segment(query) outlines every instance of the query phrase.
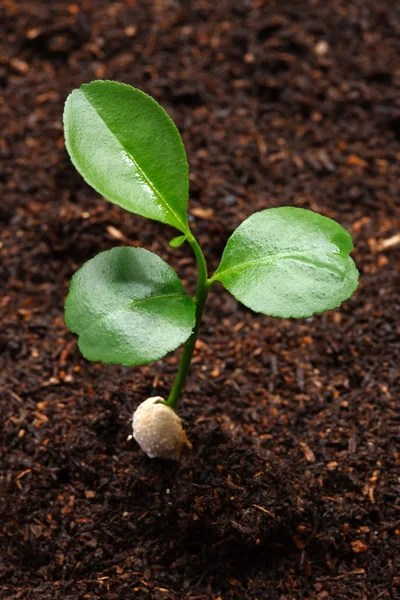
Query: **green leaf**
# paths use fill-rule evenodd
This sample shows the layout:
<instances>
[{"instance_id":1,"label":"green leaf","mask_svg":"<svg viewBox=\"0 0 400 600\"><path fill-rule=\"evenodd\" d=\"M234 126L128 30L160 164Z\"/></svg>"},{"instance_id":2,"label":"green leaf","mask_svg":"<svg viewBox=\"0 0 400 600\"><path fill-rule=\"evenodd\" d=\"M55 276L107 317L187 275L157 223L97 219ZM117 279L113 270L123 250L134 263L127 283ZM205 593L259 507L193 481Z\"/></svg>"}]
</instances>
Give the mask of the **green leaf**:
<instances>
[{"instance_id":1,"label":"green leaf","mask_svg":"<svg viewBox=\"0 0 400 600\"><path fill-rule=\"evenodd\" d=\"M183 236L178 236L170 240L169 245L169 246L173 248L177 248L179 247L186 241L187 237L186 235L181 235Z\"/></svg>"},{"instance_id":2,"label":"green leaf","mask_svg":"<svg viewBox=\"0 0 400 600\"><path fill-rule=\"evenodd\" d=\"M66 146L73 164L88 184L109 200L130 212L174 226L185 234L188 230L187 212L188 196L188 165L184 147L178 130L163 108L153 99L141 91L128 85L112 81L94 81L73 91L67 99L64 112L64 125Z\"/></svg>"},{"instance_id":3,"label":"green leaf","mask_svg":"<svg viewBox=\"0 0 400 600\"><path fill-rule=\"evenodd\" d=\"M301 318L335 308L352 295L358 285L358 272L349 254L353 248L350 234L335 221L308 210L291 207L280 207L255 213L239 226L229 239L218 268L212 279L220 281L237 299L252 310L272 316L286 318Z\"/></svg>"},{"instance_id":4,"label":"green leaf","mask_svg":"<svg viewBox=\"0 0 400 600\"><path fill-rule=\"evenodd\" d=\"M99 254L87 262L73 276L70 289L65 305L65 320L68 327L79 336L79 347L82 353L88 360L120 364L127 366L143 364L157 360L186 341L192 331L195 321L195 303L185 292L181 282L174 270L158 256L142 248L120 247Z\"/></svg>"}]
</instances>

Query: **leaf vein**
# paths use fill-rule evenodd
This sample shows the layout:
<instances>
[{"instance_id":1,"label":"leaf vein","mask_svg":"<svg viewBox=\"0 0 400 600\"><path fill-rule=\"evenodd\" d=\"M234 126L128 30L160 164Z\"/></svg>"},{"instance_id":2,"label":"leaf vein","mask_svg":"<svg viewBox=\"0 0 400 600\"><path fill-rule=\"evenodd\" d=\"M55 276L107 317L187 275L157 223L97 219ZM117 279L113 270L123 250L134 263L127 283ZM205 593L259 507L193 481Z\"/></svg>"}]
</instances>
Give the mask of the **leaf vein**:
<instances>
[{"instance_id":1,"label":"leaf vein","mask_svg":"<svg viewBox=\"0 0 400 600\"><path fill-rule=\"evenodd\" d=\"M92 327L96 326L107 318L125 310L133 308L139 304L154 300L162 299L167 298L179 298L184 297L184 293L180 294L176 293L153 296L149 296L145 298L132 300L123 306L117 307L113 310L111 310L98 318L86 328L81 330L77 332L79 336L86 334Z\"/></svg>"},{"instance_id":2,"label":"leaf vein","mask_svg":"<svg viewBox=\"0 0 400 600\"><path fill-rule=\"evenodd\" d=\"M216 271L211 279L211 281L219 280L221 276L225 277L229 272L245 269L249 267L272 266L276 261L283 259L291 259L306 263L312 266L316 266L312 259L304 256L305 257L293 254L282 254L276 254L269 259L260 259L237 264L224 270ZM329 264L323 263L322 266L317 264L317 267L326 269L341 277L340 271Z\"/></svg>"}]
</instances>

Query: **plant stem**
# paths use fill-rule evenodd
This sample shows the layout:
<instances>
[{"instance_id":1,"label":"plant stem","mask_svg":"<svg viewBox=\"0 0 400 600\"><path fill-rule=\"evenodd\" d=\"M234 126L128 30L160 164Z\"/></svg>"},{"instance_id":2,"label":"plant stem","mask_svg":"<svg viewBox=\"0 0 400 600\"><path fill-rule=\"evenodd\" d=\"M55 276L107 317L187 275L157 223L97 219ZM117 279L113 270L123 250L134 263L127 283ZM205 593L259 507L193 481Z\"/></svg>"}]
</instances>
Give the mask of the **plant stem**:
<instances>
[{"instance_id":1,"label":"plant stem","mask_svg":"<svg viewBox=\"0 0 400 600\"><path fill-rule=\"evenodd\" d=\"M196 306L196 317L194 329L185 344L176 376L170 393L166 405L175 410L178 399L183 388L187 377L196 342L198 336L203 313L208 294L209 283L207 277L207 267L203 252L194 236L191 233L186 237L193 250L198 264L198 277L196 291L194 298Z\"/></svg>"}]
</instances>

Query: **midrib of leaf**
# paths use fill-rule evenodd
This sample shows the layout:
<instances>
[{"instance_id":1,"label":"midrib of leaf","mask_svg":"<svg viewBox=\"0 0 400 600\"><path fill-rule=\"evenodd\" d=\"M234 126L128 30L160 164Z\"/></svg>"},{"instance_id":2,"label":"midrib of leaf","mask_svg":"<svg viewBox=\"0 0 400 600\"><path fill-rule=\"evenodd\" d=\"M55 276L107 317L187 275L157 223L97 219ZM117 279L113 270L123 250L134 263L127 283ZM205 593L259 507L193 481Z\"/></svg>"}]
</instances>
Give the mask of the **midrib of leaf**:
<instances>
[{"instance_id":1,"label":"midrib of leaf","mask_svg":"<svg viewBox=\"0 0 400 600\"><path fill-rule=\"evenodd\" d=\"M145 303L149 301L162 299L169 298L173 298L183 296L183 293L179 293L177 292L175 293L165 294L154 296L149 296L144 298L138 299L133 299L128 306L128 308L132 308L140 304Z\"/></svg>"},{"instance_id":2,"label":"midrib of leaf","mask_svg":"<svg viewBox=\"0 0 400 600\"><path fill-rule=\"evenodd\" d=\"M167 211L175 217L179 224L183 227L183 231L187 233L187 228L179 216L168 203L167 201L159 191L154 185L140 166L135 158L125 148L122 143L119 139L116 133L114 133L105 120L100 114L95 106L81 89L82 94L84 95L85 99L95 111L111 135L115 138L125 154L131 161L146 185L151 189L154 194Z\"/></svg>"},{"instance_id":3,"label":"midrib of leaf","mask_svg":"<svg viewBox=\"0 0 400 600\"><path fill-rule=\"evenodd\" d=\"M140 299L136 299L132 300L123 306L117 307L113 310L111 310L94 321L93 323L83 330L76 332L78 335L82 335L86 334L89 330L100 323L105 320L112 315L113 316L118 313L135 307L136 306L150 301L168 298L178 298L184 295L180 293L169 293L171 294L166 294L154 296L150 296Z\"/></svg>"},{"instance_id":4,"label":"midrib of leaf","mask_svg":"<svg viewBox=\"0 0 400 600\"><path fill-rule=\"evenodd\" d=\"M213 281L218 280L229 273L235 271L247 269L249 267L269 266L281 259L290 259L305 263L318 268L324 268L332 272L337 275L342 279L343 278L339 270L331 267L333 266L320 262L319 266L310 258L295 254L285 254L276 254L269 259L265 259L245 262L246 263L241 263L220 271L218 269L210 280Z\"/></svg>"}]
</instances>

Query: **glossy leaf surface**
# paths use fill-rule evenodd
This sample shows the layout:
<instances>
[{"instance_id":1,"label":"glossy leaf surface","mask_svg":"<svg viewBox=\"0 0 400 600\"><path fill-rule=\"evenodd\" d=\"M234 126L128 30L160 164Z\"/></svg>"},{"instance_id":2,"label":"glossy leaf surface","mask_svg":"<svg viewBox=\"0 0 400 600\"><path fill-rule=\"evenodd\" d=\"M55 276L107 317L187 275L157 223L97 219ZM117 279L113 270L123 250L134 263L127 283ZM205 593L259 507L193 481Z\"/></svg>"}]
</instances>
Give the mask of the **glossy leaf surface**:
<instances>
[{"instance_id":1,"label":"glossy leaf surface","mask_svg":"<svg viewBox=\"0 0 400 600\"><path fill-rule=\"evenodd\" d=\"M66 146L74 165L87 183L109 200L130 212L174 226L184 233L188 231L187 216L188 192L188 166L184 147L178 130L163 108L152 98L131 86L112 81L94 81L73 91L66 100L64 115L64 126Z\"/></svg>"},{"instance_id":2,"label":"glossy leaf surface","mask_svg":"<svg viewBox=\"0 0 400 600\"><path fill-rule=\"evenodd\" d=\"M237 228L228 241L220 264L212 279L220 281L237 299L252 310L272 316L287 318L309 317L316 313L335 308L352 295L358 284L358 272L350 255L353 245L350 234L335 221L308 210L291 207L282 207L262 211L252 215Z\"/></svg>"},{"instance_id":3,"label":"glossy leaf surface","mask_svg":"<svg viewBox=\"0 0 400 600\"><path fill-rule=\"evenodd\" d=\"M195 320L195 304L184 290L181 282L174 270L158 256L142 248L120 247L99 254L87 262L73 276L70 289L65 306L65 320L68 327L79 336L79 347L82 353L88 360L120 364L128 366L142 364L157 360L183 343L191 334Z\"/></svg>"}]
</instances>

